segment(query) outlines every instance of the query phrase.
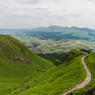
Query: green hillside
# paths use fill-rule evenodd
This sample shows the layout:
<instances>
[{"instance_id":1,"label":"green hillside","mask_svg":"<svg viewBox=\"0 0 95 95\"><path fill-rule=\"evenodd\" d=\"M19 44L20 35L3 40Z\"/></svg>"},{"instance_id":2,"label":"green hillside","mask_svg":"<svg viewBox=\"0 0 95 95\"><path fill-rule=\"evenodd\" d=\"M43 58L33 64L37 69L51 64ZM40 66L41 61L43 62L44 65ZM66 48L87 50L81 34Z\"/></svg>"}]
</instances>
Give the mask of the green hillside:
<instances>
[{"instance_id":1,"label":"green hillside","mask_svg":"<svg viewBox=\"0 0 95 95\"><path fill-rule=\"evenodd\" d=\"M91 73L91 78L92 76L90 83L83 88L82 88L78 90L74 91L72 95L95 95L95 52L91 52L88 57L85 58L85 62Z\"/></svg>"},{"instance_id":2,"label":"green hillside","mask_svg":"<svg viewBox=\"0 0 95 95\"><path fill-rule=\"evenodd\" d=\"M73 50L71 51L65 55L64 55L63 59L66 58L64 59L66 60L62 61L62 65L59 66L54 68L51 70L43 74L41 74L37 76L36 76L27 83L24 88L19 88L12 92L11 95L14 95L14 93L17 93L17 95L58 95L64 92L70 88L74 85L84 80L84 79L86 75L86 74L81 61L82 56L84 56L84 54L76 50ZM68 59L73 59L69 61L68 60ZM29 89L25 89L28 87L29 87Z\"/></svg>"},{"instance_id":3,"label":"green hillside","mask_svg":"<svg viewBox=\"0 0 95 95\"><path fill-rule=\"evenodd\" d=\"M50 62L40 57L30 50L24 45L20 42L12 37L4 35L0 35L0 95L58 95L66 91L74 85L83 81L86 75L84 68L82 64L81 59L84 55L84 53L82 53L76 50L72 50L65 55L63 56L61 64L57 67L55 66Z\"/></svg>"},{"instance_id":4,"label":"green hillside","mask_svg":"<svg viewBox=\"0 0 95 95\"><path fill-rule=\"evenodd\" d=\"M17 40L12 37L4 35L0 35L0 95L7 95L7 92L9 92L17 87L18 87L23 83L21 82L26 81L35 76L36 76L41 73L45 72L54 67L55 67L52 63L38 56L33 52L27 48L27 47Z\"/></svg>"}]
</instances>

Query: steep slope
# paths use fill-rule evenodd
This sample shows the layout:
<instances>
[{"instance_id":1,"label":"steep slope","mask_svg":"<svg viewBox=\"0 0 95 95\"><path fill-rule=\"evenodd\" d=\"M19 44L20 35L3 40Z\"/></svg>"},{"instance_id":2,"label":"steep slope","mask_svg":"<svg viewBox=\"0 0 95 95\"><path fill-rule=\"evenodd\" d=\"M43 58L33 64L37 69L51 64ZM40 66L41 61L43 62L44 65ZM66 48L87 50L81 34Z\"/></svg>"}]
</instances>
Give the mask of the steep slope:
<instances>
[{"instance_id":1,"label":"steep slope","mask_svg":"<svg viewBox=\"0 0 95 95\"><path fill-rule=\"evenodd\" d=\"M43 74L39 74L41 75L35 77L28 82L23 89L18 88L18 89L12 92L12 94L17 93L19 94L17 95L25 95L23 94L28 95L58 95L64 92L70 88L74 85L84 80L84 79L86 75L84 68L82 64L81 59L84 55L84 54L76 50L73 50L69 52L68 53L62 58L64 59L64 57L65 57L65 58L65 59L60 66L56 67L49 71ZM26 90L25 88L28 87L30 88ZM66 60L71 59L73 60L68 61ZM66 57L65 56L66 56L67 54L68 56Z\"/></svg>"},{"instance_id":2,"label":"steep slope","mask_svg":"<svg viewBox=\"0 0 95 95\"><path fill-rule=\"evenodd\" d=\"M26 83L31 79L36 76L47 71L52 68L55 67L52 63L38 56L33 52L27 48L27 47L17 40L12 37L5 35L0 35L0 95L9 95L10 93L10 92L19 87L23 87L25 83Z\"/></svg>"},{"instance_id":3,"label":"steep slope","mask_svg":"<svg viewBox=\"0 0 95 95\"><path fill-rule=\"evenodd\" d=\"M13 78L15 77L16 78L24 77L28 75L32 75L30 76L37 74L35 73L39 73L38 69L39 70L46 71L51 68L55 66L50 62L38 56L33 52L30 50L23 44L17 40L12 37L5 35L0 35L0 77Z\"/></svg>"}]
</instances>

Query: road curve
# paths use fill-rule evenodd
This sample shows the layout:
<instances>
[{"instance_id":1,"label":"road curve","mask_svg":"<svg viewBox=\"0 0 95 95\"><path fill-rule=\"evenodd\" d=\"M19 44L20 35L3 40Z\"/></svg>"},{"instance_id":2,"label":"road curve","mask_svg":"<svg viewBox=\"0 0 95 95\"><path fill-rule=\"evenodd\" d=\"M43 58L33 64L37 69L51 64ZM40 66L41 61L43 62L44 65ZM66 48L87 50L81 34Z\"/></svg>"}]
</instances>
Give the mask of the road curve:
<instances>
[{"instance_id":1,"label":"road curve","mask_svg":"<svg viewBox=\"0 0 95 95\"><path fill-rule=\"evenodd\" d=\"M85 79L82 83L78 84L75 85L72 89L68 91L63 94L60 95L66 95L66 94L75 90L83 87L89 83L91 79L91 74L86 65L84 61L84 60L86 56L83 56L81 59L83 65L85 69L87 75Z\"/></svg>"}]
</instances>

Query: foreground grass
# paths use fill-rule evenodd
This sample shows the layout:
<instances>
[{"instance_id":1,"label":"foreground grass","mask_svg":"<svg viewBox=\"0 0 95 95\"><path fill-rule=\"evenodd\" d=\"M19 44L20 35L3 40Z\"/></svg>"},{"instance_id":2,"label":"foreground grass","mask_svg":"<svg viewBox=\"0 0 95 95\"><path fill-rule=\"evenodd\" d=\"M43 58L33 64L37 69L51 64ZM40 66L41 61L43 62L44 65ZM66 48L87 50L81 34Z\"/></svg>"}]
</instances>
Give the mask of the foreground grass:
<instances>
[{"instance_id":1,"label":"foreground grass","mask_svg":"<svg viewBox=\"0 0 95 95\"><path fill-rule=\"evenodd\" d=\"M1 95L8 95L5 93L8 93L12 91L17 88L22 87L20 86L24 83L23 82L30 80L29 79L34 77L44 72L38 71L36 70L41 70L46 72L47 71L51 68L54 67L50 65L49 61L43 59L41 65L39 62L39 65L35 64L31 64L29 65L26 63L24 63L20 61L15 61L3 60L5 61L0 60L0 93L4 93L2 94L0 94ZM47 65L42 65L45 64ZM9 64L6 64L7 63Z\"/></svg>"},{"instance_id":2,"label":"foreground grass","mask_svg":"<svg viewBox=\"0 0 95 95\"><path fill-rule=\"evenodd\" d=\"M9 91L11 91L15 89L17 87L21 85L18 83L6 82L0 82L0 95L7 95Z\"/></svg>"},{"instance_id":3,"label":"foreground grass","mask_svg":"<svg viewBox=\"0 0 95 95\"><path fill-rule=\"evenodd\" d=\"M51 70L45 73L39 75L35 77L28 82L23 89L19 88L11 93L11 95L14 95L14 93L18 93L18 95L56 95L60 94L64 92L74 85L82 81L83 81L86 76L86 74L83 66L81 60L82 56L84 56L83 54L75 50L73 50L66 55L63 57L63 59L64 63L61 65L57 67L55 67ZM29 89L24 89L27 87L29 87ZM65 60L64 61L64 57L67 59ZM73 59L71 60L69 62L69 59Z\"/></svg>"}]
</instances>

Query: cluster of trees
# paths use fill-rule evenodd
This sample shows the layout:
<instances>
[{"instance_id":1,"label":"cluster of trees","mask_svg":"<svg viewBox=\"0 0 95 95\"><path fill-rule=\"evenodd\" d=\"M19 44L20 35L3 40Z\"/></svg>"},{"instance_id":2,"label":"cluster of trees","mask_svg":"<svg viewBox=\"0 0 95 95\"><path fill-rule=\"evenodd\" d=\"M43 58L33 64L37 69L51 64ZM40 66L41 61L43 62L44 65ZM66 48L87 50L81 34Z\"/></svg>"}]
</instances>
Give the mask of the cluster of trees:
<instances>
[{"instance_id":1,"label":"cluster of trees","mask_svg":"<svg viewBox=\"0 0 95 95\"><path fill-rule=\"evenodd\" d=\"M56 65L57 66L59 66L61 63L63 56L64 54L65 56L65 52L60 53L54 52L56 53L51 53L41 54L43 53L39 54L38 55L50 61Z\"/></svg>"}]
</instances>

